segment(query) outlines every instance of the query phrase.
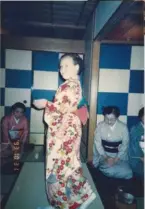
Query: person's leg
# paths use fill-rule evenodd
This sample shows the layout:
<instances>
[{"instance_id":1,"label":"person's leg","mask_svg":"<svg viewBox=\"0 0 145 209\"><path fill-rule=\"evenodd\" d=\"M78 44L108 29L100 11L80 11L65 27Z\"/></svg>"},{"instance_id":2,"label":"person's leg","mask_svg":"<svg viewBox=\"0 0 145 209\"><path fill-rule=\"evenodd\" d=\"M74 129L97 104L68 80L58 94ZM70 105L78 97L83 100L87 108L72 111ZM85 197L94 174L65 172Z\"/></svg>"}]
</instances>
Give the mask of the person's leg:
<instances>
[{"instance_id":1,"label":"person's leg","mask_svg":"<svg viewBox=\"0 0 145 209\"><path fill-rule=\"evenodd\" d=\"M116 165L110 166L106 164L103 165L99 168L101 172L105 175L109 177L124 179L131 179L133 175L132 172L132 171L129 165L126 161L120 161L115 164Z\"/></svg>"}]
</instances>

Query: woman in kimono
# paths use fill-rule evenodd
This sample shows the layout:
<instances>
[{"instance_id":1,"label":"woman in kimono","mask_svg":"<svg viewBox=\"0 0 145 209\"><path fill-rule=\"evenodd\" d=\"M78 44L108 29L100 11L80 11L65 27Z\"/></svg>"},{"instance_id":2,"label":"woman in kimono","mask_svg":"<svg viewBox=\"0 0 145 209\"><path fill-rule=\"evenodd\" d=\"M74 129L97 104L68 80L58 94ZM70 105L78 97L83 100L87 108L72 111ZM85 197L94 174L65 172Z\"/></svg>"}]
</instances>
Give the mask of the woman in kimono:
<instances>
[{"instance_id":1,"label":"woman in kimono","mask_svg":"<svg viewBox=\"0 0 145 209\"><path fill-rule=\"evenodd\" d=\"M13 112L9 115L4 117L1 122L2 126L1 125L2 131L2 143L9 144L11 145L11 138L19 137L21 144L23 145L28 141L28 137L29 127L27 118L24 115L26 108L24 104L19 102L18 102L14 104L11 109L12 111Z\"/></svg>"},{"instance_id":2,"label":"woman in kimono","mask_svg":"<svg viewBox=\"0 0 145 209\"><path fill-rule=\"evenodd\" d=\"M24 115L26 108L24 104L19 102L16 102L12 107L12 113L9 115L4 117L1 122L2 138L2 143L6 145L6 153L9 149L7 148L11 147L12 149L13 159L14 169L15 171L19 170L20 162L20 158L23 152L24 144L26 144L28 140L28 136L29 128L28 121L26 117ZM10 152L9 154L11 155Z\"/></svg>"},{"instance_id":3,"label":"woman in kimono","mask_svg":"<svg viewBox=\"0 0 145 209\"><path fill-rule=\"evenodd\" d=\"M129 156L130 162L131 167L135 176L140 178L143 179L144 177L144 153L141 147L140 146L140 141L143 141L144 143L144 108L140 109L138 116L140 120L139 123L132 127L130 134L129 152Z\"/></svg>"},{"instance_id":4,"label":"woman in kimono","mask_svg":"<svg viewBox=\"0 0 145 209\"><path fill-rule=\"evenodd\" d=\"M96 197L89 184L87 179L83 175L81 166L80 155L80 143L82 134L82 130L81 123L85 124L88 118L88 114L86 106L82 103L82 92L78 74L80 73L82 62L81 58L75 54L66 54L61 57L60 62L60 72L62 77L66 80L58 89L56 93L55 98L53 102L48 101L44 99L40 100L35 100L33 104L40 109L45 107L45 112L44 117L45 121L48 125L49 139L47 139L46 167L46 180L47 194L51 205L50 208L71 209L76 209L78 208L83 209L87 208L90 204ZM80 103L82 104L80 108Z\"/></svg>"},{"instance_id":5,"label":"woman in kimono","mask_svg":"<svg viewBox=\"0 0 145 209\"><path fill-rule=\"evenodd\" d=\"M94 167L98 167L101 172L105 175L109 177L120 178L128 179L132 178L132 172L130 166L129 168L128 159L128 147L129 137L128 130L125 124L121 122L118 118L120 114L120 112L118 108L114 106L109 106L103 108L104 121L100 122L97 127L95 131L94 143L93 152L94 152L93 157L93 163Z\"/></svg>"}]
</instances>

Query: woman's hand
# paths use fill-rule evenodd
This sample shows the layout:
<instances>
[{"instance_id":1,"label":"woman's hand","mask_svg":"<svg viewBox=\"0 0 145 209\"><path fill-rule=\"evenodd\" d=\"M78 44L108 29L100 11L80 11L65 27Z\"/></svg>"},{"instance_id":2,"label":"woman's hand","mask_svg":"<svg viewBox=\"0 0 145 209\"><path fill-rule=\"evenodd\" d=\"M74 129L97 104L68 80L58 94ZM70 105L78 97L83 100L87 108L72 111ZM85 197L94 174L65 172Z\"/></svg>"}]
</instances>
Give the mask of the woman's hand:
<instances>
[{"instance_id":1,"label":"woman's hand","mask_svg":"<svg viewBox=\"0 0 145 209\"><path fill-rule=\"evenodd\" d=\"M119 160L119 158L115 157L117 158L110 158L112 157L106 159L107 165L108 163L111 167L112 166L118 162Z\"/></svg>"},{"instance_id":2,"label":"woman's hand","mask_svg":"<svg viewBox=\"0 0 145 209\"><path fill-rule=\"evenodd\" d=\"M33 103L34 106L39 109L44 109L47 103L47 100L45 99L40 99L38 100L34 100Z\"/></svg>"},{"instance_id":3,"label":"woman's hand","mask_svg":"<svg viewBox=\"0 0 145 209\"><path fill-rule=\"evenodd\" d=\"M110 157L109 156L106 160L106 161L109 166L113 166L115 162L115 159Z\"/></svg>"}]
</instances>

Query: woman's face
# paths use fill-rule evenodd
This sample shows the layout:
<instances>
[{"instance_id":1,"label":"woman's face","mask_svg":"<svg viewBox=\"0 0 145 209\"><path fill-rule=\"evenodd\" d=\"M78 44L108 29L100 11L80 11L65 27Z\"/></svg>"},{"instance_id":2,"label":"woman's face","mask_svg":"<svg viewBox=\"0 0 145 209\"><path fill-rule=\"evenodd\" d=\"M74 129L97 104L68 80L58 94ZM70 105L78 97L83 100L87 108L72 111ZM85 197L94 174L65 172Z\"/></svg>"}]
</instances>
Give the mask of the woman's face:
<instances>
[{"instance_id":1,"label":"woman's face","mask_svg":"<svg viewBox=\"0 0 145 209\"><path fill-rule=\"evenodd\" d=\"M24 114L24 110L21 108L16 108L13 112L13 114L17 120L18 119L21 118Z\"/></svg>"},{"instance_id":2,"label":"woman's face","mask_svg":"<svg viewBox=\"0 0 145 209\"><path fill-rule=\"evenodd\" d=\"M72 79L76 79L78 77L79 65L75 65L72 58L68 56L69 57L66 57L62 58L62 59L60 63L60 72L62 76L65 80L72 78Z\"/></svg>"},{"instance_id":3,"label":"woman's face","mask_svg":"<svg viewBox=\"0 0 145 209\"><path fill-rule=\"evenodd\" d=\"M113 126L116 122L117 118L115 115L111 113L112 114L106 114L104 117L104 119L105 123L109 125L109 126Z\"/></svg>"}]
</instances>

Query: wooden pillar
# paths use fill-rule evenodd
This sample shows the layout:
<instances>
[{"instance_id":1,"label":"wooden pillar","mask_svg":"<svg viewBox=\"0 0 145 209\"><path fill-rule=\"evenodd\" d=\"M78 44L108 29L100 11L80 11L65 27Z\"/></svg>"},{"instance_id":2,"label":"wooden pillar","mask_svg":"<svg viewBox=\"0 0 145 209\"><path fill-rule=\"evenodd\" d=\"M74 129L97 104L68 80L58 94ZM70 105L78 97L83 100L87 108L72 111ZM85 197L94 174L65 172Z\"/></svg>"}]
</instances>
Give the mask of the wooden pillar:
<instances>
[{"instance_id":1,"label":"wooden pillar","mask_svg":"<svg viewBox=\"0 0 145 209\"><path fill-rule=\"evenodd\" d=\"M99 68L100 50L100 41L96 41L98 40L94 41L93 46L92 58L91 81L90 98L90 109L89 126L88 143L88 161L92 160L93 154L93 149L94 133L96 126L96 115L97 97L98 93L99 79Z\"/></svg>"}]
</instances>

